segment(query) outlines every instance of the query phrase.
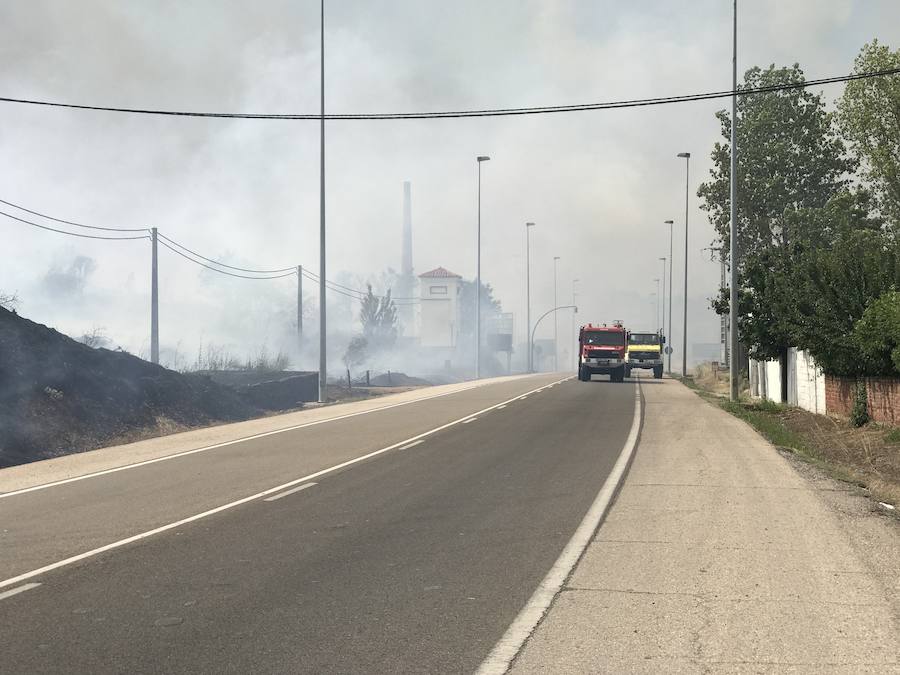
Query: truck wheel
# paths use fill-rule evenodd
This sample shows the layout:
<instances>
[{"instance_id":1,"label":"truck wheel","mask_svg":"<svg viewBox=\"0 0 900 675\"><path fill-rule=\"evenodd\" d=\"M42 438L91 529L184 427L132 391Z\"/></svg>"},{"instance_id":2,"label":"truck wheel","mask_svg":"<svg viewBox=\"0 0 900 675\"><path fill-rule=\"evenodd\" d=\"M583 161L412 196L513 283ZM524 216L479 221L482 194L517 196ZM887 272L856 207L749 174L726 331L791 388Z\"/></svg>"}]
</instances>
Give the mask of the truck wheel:
<instances>
[{"instance_id":1,"label":"truck wheel","mask_svg":"<svg viewBox=\"0 0 900 675\"><path fill-rule=\"evenodd\" d=\"M579 367L578 378L581 381L585 382L590 380L590 374L584 366Z\"/></svg>"},{"instance_id":2,"label":"truck wheel","mask_svg":"<svg viewBox=\"0 0 900 675\"><path fill-rule=\"evenodd\" d=\"M661 366L655 366L653 370L653 374L655 379L662 379L663 375L663 367Z\"/></svg>"},{"instance_id":3,"label":"truck wheel","mask_svg":"<svg viewBox=\"0 0 900 675\"><path fill-rule=\"evenodd\" d=\"M630 378L631 376L631 368L626 366L624 372L624 377L626 378Z\"/></svg>"},{"instance_id":4,"label":"truck wheel","mask_svg":"<svg viewBox=\"0 0 900 675\"><path fill-rule=\"evenodd\" d=\"M610 381L619 383L624 381L624 368L620 368L613 371L610 376Z\"/></svg>"}]
</instances>

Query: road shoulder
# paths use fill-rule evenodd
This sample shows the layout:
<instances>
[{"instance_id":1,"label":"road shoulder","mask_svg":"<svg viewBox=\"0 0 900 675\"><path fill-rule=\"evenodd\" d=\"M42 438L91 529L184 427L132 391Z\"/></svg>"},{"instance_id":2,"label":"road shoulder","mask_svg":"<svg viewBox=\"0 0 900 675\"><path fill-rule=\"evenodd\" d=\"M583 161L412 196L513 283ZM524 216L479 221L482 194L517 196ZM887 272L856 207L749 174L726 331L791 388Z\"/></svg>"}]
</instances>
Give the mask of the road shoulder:
<instances>
[{"instance_id":1,"label":"road shoulder","mask_svg":"<svg viewBox=\"0 0 900 675\"><path fill-rule=\"evenodd\" d=\"M790 462L745 423L704 402L678 382L669 380L645 388L645 421L637 454L616 502L561 593L513 665L512 672L685 672L783 670L817 672L840 670L900 672L900 530L896 520L876 513L871 503L850 488Z\"/></svg>"}]
</instances>

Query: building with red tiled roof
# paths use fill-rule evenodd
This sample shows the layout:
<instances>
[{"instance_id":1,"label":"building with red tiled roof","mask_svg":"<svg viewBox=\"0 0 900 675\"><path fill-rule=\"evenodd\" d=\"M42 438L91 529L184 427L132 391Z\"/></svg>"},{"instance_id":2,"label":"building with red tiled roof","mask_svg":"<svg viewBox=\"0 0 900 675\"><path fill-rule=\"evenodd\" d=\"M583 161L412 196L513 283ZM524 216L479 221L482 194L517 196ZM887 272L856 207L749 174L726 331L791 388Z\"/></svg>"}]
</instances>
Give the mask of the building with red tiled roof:
<instances>
[{"instance_id":1,"label":"building with red tiled roof","mask_svg":"<svg viewBox=\"0 0 900 675\"><path fill-rule=\"evenodd\" d=\"M458 340L459 326L459 300L461 276L440 266L430 271L419 275L420 282L419 287L421 307L420 343L423 347L446 348L455 348Z\"/></svg>"},{"instance_id":2,"label":"building with red tiled roof","mask_svg":"<svg viewBox=\"0 0 900 675\"><path fill-rule=\"evenodd\" d=\"M437 267L437 268L419 275L419 278L456 278L458 279L462 277L442 267Z\"/></svg>"}]
</instances>

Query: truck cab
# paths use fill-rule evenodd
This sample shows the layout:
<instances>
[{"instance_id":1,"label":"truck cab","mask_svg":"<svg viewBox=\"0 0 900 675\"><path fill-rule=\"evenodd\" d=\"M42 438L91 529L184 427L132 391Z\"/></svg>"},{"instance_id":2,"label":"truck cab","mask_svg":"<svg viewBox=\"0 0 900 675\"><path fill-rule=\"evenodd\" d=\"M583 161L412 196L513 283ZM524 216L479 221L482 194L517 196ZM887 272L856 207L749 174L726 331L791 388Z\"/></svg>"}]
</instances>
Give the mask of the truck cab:
<instances>
[{"instance_id":1,"label":"truck cab","mask_svg":"<svg viewBox=\"0 0 900 675\"><path fill-rule=\"evenodd\" d=\"M663 347L666 338L659 332L629 332L627 342L625 375L630 376L632 369L651 369L656 380L662 378L663 372Z\"/></svg>"},{"instance_id":2,"label":"truck cab","mask_svg":"<svg viewBox=\"0 0 900 675\"><path fill-rule=\"evenodd\" d=\"M627 332L621 322L615 322L610 326L589 324L581 327L579 333L579 359L578 376L580 381L590 381L593 375L598 374L609 375L612 382L623 382L626 374L626 362Z\"/></svg>"}]
</instances>

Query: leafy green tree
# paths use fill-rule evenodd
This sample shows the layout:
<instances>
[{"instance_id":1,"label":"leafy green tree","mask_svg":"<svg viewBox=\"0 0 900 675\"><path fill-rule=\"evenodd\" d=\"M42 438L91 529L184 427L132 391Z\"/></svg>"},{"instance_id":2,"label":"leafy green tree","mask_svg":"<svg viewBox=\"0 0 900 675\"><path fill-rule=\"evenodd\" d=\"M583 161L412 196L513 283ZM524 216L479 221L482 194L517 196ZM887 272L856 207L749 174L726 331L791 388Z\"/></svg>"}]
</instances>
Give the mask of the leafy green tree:
<instances>
[{"instance_id":1,"label":"leafy green tree","mask_svg":"<svg viewBox=\"0 0 900 675\"><path fill-rule=\"evenodd\" d=\"M868 374L877 375L897 375L900 371L900 292L891 289L869 304L860 320L856 322L853 333L853 338L858 348Z\"/></svg>"},{"instance_id":2,"label":"leafy green tree","mask_svg":"<svg viewBox=\"0 0 900 675\"><path fill-rule=\"evenodd\" d=\"M842 132L850 142L852 151L859 157L862 174L875 194L880 211L896 231L900 224L900 75L849 81L838 107L838 118ZM874 41L864 45L854 63L854 73L876 72L900 67L900 50L893 51L887 46Z\"/></svg>"},{"instance_id":3,"label":"leafy green tree","mask_svg":"<svg viewBox=\"0 0 900 675\"><path fill-rule=\"evenodd\" d=\"M798 249L820 240L819 233L798 227L797 211L824 208L835 194L843 189L854 166L821 97L803 88L793 88L742 96L738 100L738 188L739 276L741 284L737 322L741 340L755 358L779 358L782 364L782 399L786 398L787 349L795 344L793 328L796 324L794 286L790 279ZM730 142L716 143L711 154L713 162L709 181L701 185L697 193L717 233L716 246L730 246ZM788 67L752 68L745 73L743 89L802 83L805 79L798 64ZM730 140L731 116L723 110L717 113L723 137ZM713 306L719 313L728 312L727 290L723 289Z\"/></svg>"},{"instance_id":4,"label":"leafy green tree","mask_svg":"<svg viewBox=\"0 0 900 675\"><path fill-rule=\"evenodd\" d=\"M375 295L370 283L367 287L367 294L363 297L360 315L364 335L370 347L378 350L392 348L396 342L398 334L398 323L397 310L389 289L384 296Z\"/></svg>"}]
</instances>

